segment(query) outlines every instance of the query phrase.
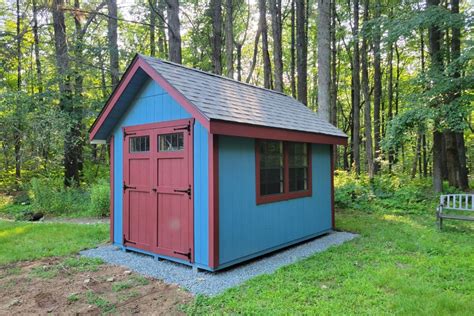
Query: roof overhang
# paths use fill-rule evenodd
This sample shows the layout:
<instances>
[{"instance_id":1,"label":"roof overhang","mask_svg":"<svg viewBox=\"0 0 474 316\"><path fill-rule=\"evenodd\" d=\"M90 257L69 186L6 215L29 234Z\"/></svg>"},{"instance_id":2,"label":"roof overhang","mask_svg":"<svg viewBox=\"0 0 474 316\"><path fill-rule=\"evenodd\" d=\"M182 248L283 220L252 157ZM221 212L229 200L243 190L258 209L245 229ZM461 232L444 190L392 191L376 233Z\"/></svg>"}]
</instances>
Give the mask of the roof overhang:
<instances>
[{"instance_id":1,"label":"roof overhang","mask_svg":"<svg viewBox=\"0 0 474 316\"><path fill-rule=\"evenodd\" d=\"M276 140L302 142L324 144L347 145L347 137L334 136L330 135L300 131L269 127L241 123L216 120L210 120L210 132L214 134L230 136L247 137L252 138Z\"/></svg>"},{"instance_id":2,"label":"roof overhang","mask_svg":"<svg viewBox=\"0 0 474 316\"><path fill-rule=\"evenodd\" d=\"M109 137L112 130L125 112L132 101L136 96L144 82L150 78L157 83L206 128L209 129L209 120L190 102L162 76L137 54L122 77L122 78L91 127L89 131L89 138L92 143L96 143L106 141Z\"/></svg>"}]
</instances>

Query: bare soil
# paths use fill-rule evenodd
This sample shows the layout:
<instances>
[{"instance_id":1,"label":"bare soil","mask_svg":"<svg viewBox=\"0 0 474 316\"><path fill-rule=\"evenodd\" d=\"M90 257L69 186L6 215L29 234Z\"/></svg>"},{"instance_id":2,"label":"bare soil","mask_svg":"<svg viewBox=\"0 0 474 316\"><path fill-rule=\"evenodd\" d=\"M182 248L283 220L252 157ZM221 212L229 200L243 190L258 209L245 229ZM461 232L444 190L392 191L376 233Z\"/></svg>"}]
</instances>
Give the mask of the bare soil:
<instances>
[{"instance_id":1,"label":"bare soil","mask_svg":"<svg viewBox=\"0 0 474 316\"><path fill-rule=\"evenodd\" d=\"M192 295L176 286L166 284L160 281L132 273L124 268L105 264L100 264L90 267L70 267L64 264L64 258L52 258L0 266L0 315L13 314L75 314L90 314L94 315L107 313L118 314L129 314L178 315L183 314L180 307L192 300Z\"/></svg>"}]
</instances>

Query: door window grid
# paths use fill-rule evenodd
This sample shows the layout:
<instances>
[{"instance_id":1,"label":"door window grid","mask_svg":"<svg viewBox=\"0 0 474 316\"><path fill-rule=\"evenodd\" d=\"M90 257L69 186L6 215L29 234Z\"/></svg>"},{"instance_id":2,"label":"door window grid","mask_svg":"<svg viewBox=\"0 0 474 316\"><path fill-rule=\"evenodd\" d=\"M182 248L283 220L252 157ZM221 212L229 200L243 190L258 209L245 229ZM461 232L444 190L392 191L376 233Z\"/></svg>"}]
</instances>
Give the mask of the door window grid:
<instances>
[{"instance_id":1,"label":"door window grid","mask_svg":"<svg viewBox=\"0 0 474 316\"><path fill-rule=\"evenodd\" d=\"M131 153L135 153L148 152L150 147L149 137L147 134L146 136L142 136L132 137L129 140L129 152Z\"/></svg>"},{"instance_id":2,"label":"door window grid","mask_svg":"<svg viewBox=\"0 0 474 316\"><path fill-rule=\"evenodd\" d=\"M184 140L183 133L170 133L172 134L168 134L158 135L158 140L159 146L158 150L162 152L165 152L180 151L184 149Z\"/></svg>"}]
</instances>

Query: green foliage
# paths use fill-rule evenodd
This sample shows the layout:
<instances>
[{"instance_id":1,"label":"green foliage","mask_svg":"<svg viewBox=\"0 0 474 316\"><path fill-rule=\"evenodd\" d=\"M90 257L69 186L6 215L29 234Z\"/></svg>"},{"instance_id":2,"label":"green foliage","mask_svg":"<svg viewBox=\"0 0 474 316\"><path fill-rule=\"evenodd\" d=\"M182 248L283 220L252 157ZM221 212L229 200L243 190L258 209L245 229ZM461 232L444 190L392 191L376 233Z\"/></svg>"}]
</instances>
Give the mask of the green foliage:
<instances>
[{"instance_id":1,"label":"green foliage","mask_svg":"<svg viewBox=\"0 0 474 316\"><path fill-rule=\"evenodd\" d=\"M45 178L41 179L35 178L31 182L31 189L32 209L37 212L41 212L55 216L67 216L71 217L84 216L104 217L109 215L110 197L110 191L109 184L104 180L98 182L88 187L83 188L71 187L64 187L62 183L62 179L49 179Z\"/></svg>"},{"instance_id":2,"label":"green foliage","mask_svg":"<svg viewBox=\"0 0 474 316\"><path fill-rule=\"evenodd\" d=\"M345 208L368 212L386 212L408 214L425 214L428 212L432 213L438 200L437 195L433 193L431 179L421 178L412 179L406 175L393 176L388 174L377 176L371 181L367 176L362 175L358 177L355 174L338 170L335 177L335 205L339 208ZM452 188L446 187L446 192L454 192Z\"/></svg>"},{"instance_id":3,"label":"green foliage","mask_svg":"<svg viewBox=\"0 0 474 316\"><path fill-rule=\"evenodd\" d=\"M32 260L45 257L70 255L83 249L93 247L108 240L109 234L109 229L108 225L101 224L91 225L86 225L55 223L29 223L9 222L0 220L0 265L12 262L27 260Z\"/></svg>"},{"instance_id":4,"label":"green foliage","mask_svg":"<svg viewBox=\"0 0 474 316\"><path fill-rule=\"evenodd\" d=\"M45 179L33 178L31 182L32 202L32 206L34 210L54 215L67 215L75 213L87 213L89 203L84 203L90 200L90 193L79 188L67 188L63 186L62 179Z\"/></svg>"},{"instance_id":5,"label":"green foliage","mask_svg":"<svg viewBox=\"0 0 474 316\"><path fill-rule=\"evenodd\" d=\"M104 181L101 181L91 186L90 193L90 213L95 216L102 217L108 216L110 212L110 186L108 182Z\"/></svg>"}]
</instances>

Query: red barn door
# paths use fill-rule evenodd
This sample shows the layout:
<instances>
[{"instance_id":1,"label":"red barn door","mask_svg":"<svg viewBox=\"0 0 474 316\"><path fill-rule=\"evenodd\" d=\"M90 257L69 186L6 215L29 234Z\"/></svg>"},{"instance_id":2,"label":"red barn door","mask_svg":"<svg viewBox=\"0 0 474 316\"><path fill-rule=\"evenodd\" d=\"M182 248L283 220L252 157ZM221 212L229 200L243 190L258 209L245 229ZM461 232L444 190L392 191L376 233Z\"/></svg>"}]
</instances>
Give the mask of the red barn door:
<instances>
[{"instance_id":1,"label":"red barn door","mask_svg":"<svg viewBox=\"0 0 474 316\"><path fill-rule=\"evenodd\" d=\"M125 128L124 159L124 245L134 247L163 255L191 261L193 260L192 155L192 125L189 120L179 121Z\"/></svg>"}]
</instances>

